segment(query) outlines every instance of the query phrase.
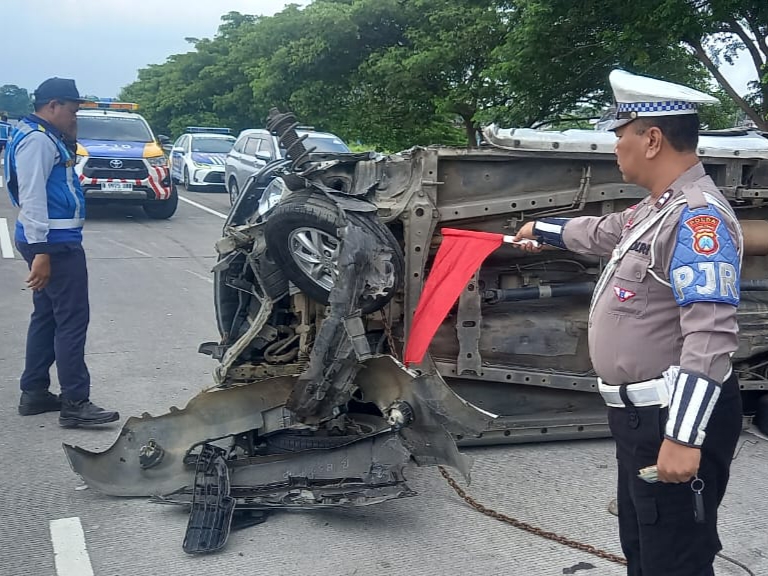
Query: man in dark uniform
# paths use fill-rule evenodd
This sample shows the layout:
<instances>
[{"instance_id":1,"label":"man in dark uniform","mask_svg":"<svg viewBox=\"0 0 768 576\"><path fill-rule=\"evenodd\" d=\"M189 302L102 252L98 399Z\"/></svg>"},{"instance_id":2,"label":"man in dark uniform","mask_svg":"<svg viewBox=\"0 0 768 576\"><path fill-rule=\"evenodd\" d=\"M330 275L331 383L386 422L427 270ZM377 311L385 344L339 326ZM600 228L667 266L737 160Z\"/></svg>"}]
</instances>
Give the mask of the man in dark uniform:
<instances>
[{"instance_id":1,"label":"man in dark uniform","mask_svg":"<svg viewBox=\"0 0 768 576\"><path fill-rule=\"evenodd\" d=\"M34 94L35 113L19 121L9 140L5 157L5 171L8 190L12 201L19 209L15 235L16 246L30 267L27 283L32 290L34 307L27 335L26 361L20 384L22 392L18 411L24 416L59 410L59 424L65 428L109 423L119 419L118 413L100 408L90 401L90 377L84 357L87 328L89 321L88 282L85 254L82 247L82 229L85 217L85 200L74 168L78 110L81 99L73 80L53 78L43 82ZM50 367L56 362L62 398L50 393Z\"/></svg>"},{"instance_id":2,"label":"man in dark uniform","mask_svg":"<svg viewBox=\"0 0 768 576\"><path fill-rule=\"evenodd\" d=\"M630 576L712 576L714 557L721 548L717 530L717 512L729 479L730 464L741 430L741 402L737 379L731 368L731 356L738 346L737 310L743 241L738 219L697 158L698 128L697 105L718 102L713 97L681 86L616 70L609 75L617 106L616 118L606 129L617 132L616 156L625 181L647 188L651 194L633 208L601 217L551 218L526 224L516 235L580 253L610 258L595 290L589 316L590 355L609 414L609 424L617 445L619 530ZM655 465L659 482L648 482L639 477L640 470Z\"/></svg>"}]
</instances>

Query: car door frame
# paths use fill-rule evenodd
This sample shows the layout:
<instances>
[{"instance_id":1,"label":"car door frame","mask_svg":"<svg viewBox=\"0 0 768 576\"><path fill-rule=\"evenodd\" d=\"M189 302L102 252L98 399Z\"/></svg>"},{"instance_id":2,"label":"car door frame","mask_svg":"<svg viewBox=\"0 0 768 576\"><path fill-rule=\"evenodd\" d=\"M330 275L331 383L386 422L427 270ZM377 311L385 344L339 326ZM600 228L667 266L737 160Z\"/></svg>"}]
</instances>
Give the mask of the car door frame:
<instances>
[{"instance_id":1,"label":"car door frame","mask_svg":"<svg viewBox=\"0 0 768 576\"><path fill-rule=\"evenodd\" d=\"M171 177L178 182L181 182L183 173L183 167L185 163L185 152L176 152L176 148L184 148L189 139L187 134L183 134L173 144L169 158L169 161L171 165ZM181 142L181 146L176 146Z\"/></svg>"},{"instance_id":2,"label":"car door frame","mask_svg":"<svg viewBox=\"0 0 768 576\"><path fill-rule=\"evenodd\" d=\"M249 154L247 151L251 141L255 141L259 142L255 151L257 152L261 145L262 136L258 134L249 134L246 137L242 152L238 153L236 170L235 171L235 177L239 190L242 190L249 177L254 173L260 169L254 165L256 158L255 154Z\"/></svg>"}]
</instances>

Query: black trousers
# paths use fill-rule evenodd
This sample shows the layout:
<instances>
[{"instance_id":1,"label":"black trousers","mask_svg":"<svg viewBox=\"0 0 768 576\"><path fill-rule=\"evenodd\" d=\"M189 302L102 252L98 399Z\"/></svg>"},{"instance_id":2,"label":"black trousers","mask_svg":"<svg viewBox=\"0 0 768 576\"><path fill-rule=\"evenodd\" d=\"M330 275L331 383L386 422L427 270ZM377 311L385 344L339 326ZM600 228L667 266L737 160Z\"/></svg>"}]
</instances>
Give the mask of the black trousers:
<instances>
[{"instance_id":1,"label":"black trousers","mask_svg":"<svg viewBox=\"0 0 768 576\"><path fill-rule=\"evenodd\" d=\"M689 482L680 484L648 483L637 477L639 469L656 464L668 412L668 408L646 407L609 408L609 424L617 446L619 527L622 549L628 561L627 576L710 576L714 574L713 568L714 556L722 549L717 530L717 511L727 488L731 461L741 432L742 410L738 380L734 373L723 385L721 393L707 427L698 476L706 484L702 493L705 509L705 523L697 523L694 518L694 495Z\"/></svg>"},{"instance_id":2,"label":"black trousers","mask_svg":"<svg viewBox=\"0 0 768 576\"><path fill-rule=\"evenodd\" d=\"M90 391L90 377L84 358L87 330L89 318L88 280L85 253L80 244L62 246L50 255L51 265L51 279L43 290L33 292L33 309L27 334L25 368L20 381L22 391L36 391L47 390L50 386L50 369L55 361L63 398L74 401L88 399ZM27 244L17 242L17 248L30 267L35 256Z\"/></svg>"}]
</instances>

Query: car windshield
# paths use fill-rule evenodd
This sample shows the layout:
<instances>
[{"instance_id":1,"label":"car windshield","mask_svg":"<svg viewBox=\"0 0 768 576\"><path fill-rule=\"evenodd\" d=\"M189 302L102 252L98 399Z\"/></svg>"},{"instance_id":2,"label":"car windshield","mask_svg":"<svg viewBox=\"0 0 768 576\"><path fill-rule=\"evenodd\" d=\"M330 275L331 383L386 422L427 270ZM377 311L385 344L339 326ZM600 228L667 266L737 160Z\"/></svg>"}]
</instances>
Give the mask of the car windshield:
<instances>
[{"instance_id":1,"label":"car windshield","mask_svg":"<svg viewBox=\"0 0 768 576\"><path fill-rule=\"evenodd\" d=\"M228 153L234 144L235 142L235 138L194 137L192 141L192 152L213 153Z\"/></svg>"},{"instance_id":2,"label":"car windshield","mask_svg":"<svg viewBox=\"0 0 768 576\"><path fill-rule=\"evenodd\" d=\"M350 151L346 144L338 137L320 136L314 136L310 135L304 142L304 146L308 149L312 148L316 148L315 152L328 153L332 153L336 152L343 153L348 153ZM282 147L281 149L284 156L286 154L286 150Z\"/></svg>"},{"instance_id":3,"label":"car windshield","mask_svg":"<svg viewBox=\"0 0 768 576\"><path fill-rule=\"evenodd\" d=\"M78 139L85 140L93 140L139 142L150 142L154 139L145 122L139 118L108 116L79 116L77 120L77 131Z\"/></svg>"}]
</instances>

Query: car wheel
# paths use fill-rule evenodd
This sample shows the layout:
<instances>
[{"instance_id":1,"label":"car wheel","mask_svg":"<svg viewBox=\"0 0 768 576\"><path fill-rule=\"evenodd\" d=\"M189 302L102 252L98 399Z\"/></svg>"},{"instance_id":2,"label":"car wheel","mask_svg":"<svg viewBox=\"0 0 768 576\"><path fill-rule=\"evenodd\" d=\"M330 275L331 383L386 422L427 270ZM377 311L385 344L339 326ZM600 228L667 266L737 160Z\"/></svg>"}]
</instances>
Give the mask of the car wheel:
<instances>
[{"instance_id":1,"label":"car wheel","mask_svg":"<svg viewBox=\"0 0 768 576\"><path fill-rule=\"evenodd\" d=\"M231 178L228 188L230 203L233 207L239 195L239 188L237 182L235 178Z\"/></svg>"},{"instance_id":2,"label":"car wheel","mask_svg":"<svg viewBox=\"0 0 768 576\"><path fill-rule=\"evenodd\" d=\"M164 200L157 200L144 204L143 208L148 217L154 219L168 219L173 216L177 209L178 203L178 192L176 186L172 184L171 187L171 193L168 199Z\"/></svg>"},{"instance_id":3,"label":"car wheel","mask_svg":"<svg viewBox=\"0 0 768 576\"><path fill-rule=\"evenodd\" d=\"M190 183L189 171L187 166L185 166L183 172L183 184L186 191L194 191L195 187Z\"/></svg>"},{"instance_id":4,"label":"car wheel","mask_svg":"<svg viewBox=\"0 0 768 576\"><path fill-rule=\"evenodd\" d=\"M344 225L338 206L324 196L305 192L293 194L270 213L265 226L265 236L268 248L276 263L282 266L286 276L312 299L327 305L336 273L336 261L341 244L337 230ZM392 254L391 259L380 263L383 276L387 279L386 286L363 294L361 308L363 313L369 314L383 308L394 295L404 281L404 260L401 248L389 229L382 224L375 212L368 213L346 212L345 216L349 224L361 228L376 238L377 244L389 247Z\"/></svg>"}]
</instances>

